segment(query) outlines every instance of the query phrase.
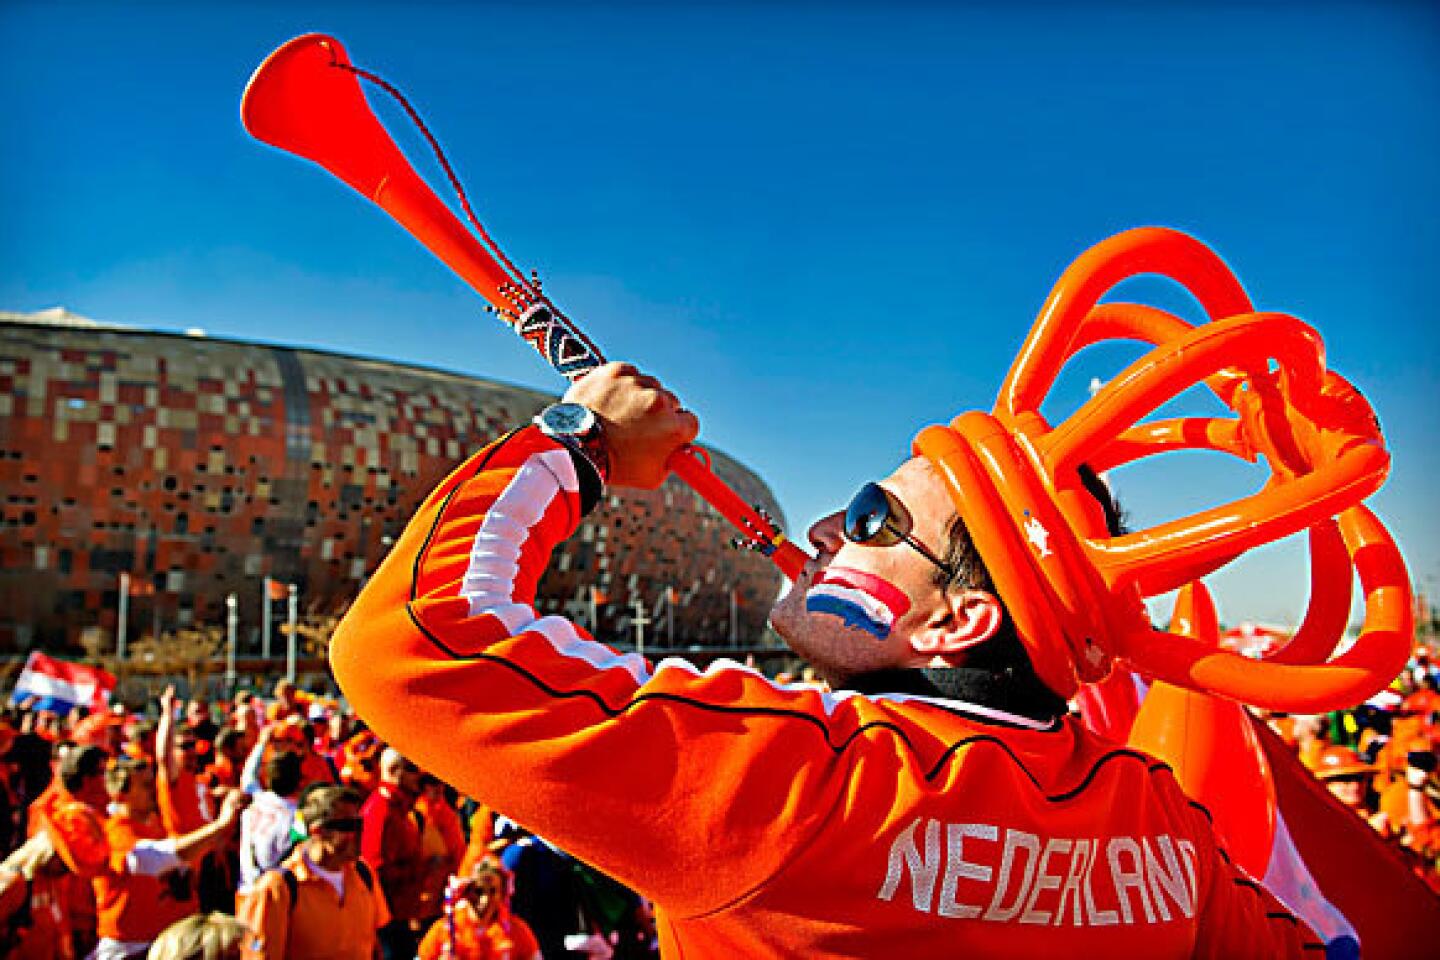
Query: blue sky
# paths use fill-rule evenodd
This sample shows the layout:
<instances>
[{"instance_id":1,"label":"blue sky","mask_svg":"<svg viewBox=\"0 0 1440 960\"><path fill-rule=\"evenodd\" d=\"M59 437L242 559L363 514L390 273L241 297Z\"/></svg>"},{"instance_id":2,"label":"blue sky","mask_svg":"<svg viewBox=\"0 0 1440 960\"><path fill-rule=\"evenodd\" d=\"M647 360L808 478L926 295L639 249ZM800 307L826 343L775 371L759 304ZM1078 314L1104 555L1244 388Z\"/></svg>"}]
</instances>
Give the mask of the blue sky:
<instances>
[{"instance_id":1,"label":"blue sky","mask_svg":"<svg viewBox=\"0 0 1440 960\"><path fill-rule=\"evenodd\" d=\"M323 172L249 140L238 123L238 98L253 67L286 38L315 29L341 38L355 60L403 87L441 139L488 227L517 262L541 270L550 293L615 358L632 358L670 383L702 417L703 436L765 475L797 530L900 461L916 429L970 407L987 407L1050 286L1072 258L1107 235L1143 223L1176 226L1209 241L1237 271L1259 308L1296 314L1323 332L1331 364L1365 391L1379 412L1396 459L1391 480L1374 502L1401 540L1419 585L1440 594L1440 524L1433 509L1440 340L1433 317L1440 208L1440 13L1423 3L707 5L36 4L0 3L0 225L0 309L34 310L59 304L100 320L326 348L411 361L558 390L559 380L481 309L481 301L391 222ZM1142 525L1254 490L1261 476L1199 455L1114 475L1135 520ZM1259 553L1213 579L1225 620L1295 621L1304 609L1303 549L1296 542ZM1046 412L1062 413L1137 352L1103 346L1079 357ZM397 110L377 108L431 182L442 182ZM1184 309L1188 303L1156 281L1137 281L1124 290Z\"/></svg>"}]
</instances>

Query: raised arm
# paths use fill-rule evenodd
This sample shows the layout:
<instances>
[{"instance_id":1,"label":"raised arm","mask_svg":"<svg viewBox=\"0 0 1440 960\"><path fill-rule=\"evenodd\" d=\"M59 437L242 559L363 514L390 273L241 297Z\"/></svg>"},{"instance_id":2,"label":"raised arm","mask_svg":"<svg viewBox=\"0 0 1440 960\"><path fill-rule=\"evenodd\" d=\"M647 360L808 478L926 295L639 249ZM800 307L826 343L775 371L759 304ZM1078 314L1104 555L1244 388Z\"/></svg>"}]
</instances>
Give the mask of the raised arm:
<instances>
[{"instance_id":1,"label":"raised arm","mask_svg":"<svg viewBox=\"0 0 1440 960\"><path fill-rule=\"evenodd\" d=\"M156 748L157 764L163 768L163 772L172 782L179 777L181 770L175 748L176 738L176 699L173 685L167 685L159 698L160 714L156 734Z\"/></svg>"},{"instance_id":2,"label":"raised arm","mask_svg":"<svg viewBox=\"0 0 1440 960\"><path fill-rule=\"evenodd\" d=\"M273 735L273 725L266 725L260 732L255 743L244 762L240 778L240 789L246 793L252 795L259 793L264 787L260 780L260 769Z\"/></svg>"},{"instance_id":3,"label":"raised arm","mask_svg":"<svg viewBox=\"0 0 1440 960\"><path fill-rule=\"evenodd\" d=\"M575 530L582 516L581 465L563 445L528 426L471 458L434 491L340 625L331 647L332 668L349 701L380 737L448 782L676 911L707 909L773 873L832 806L815 792L836 789L839 779L823 776L838 763L822 721L824 710L783 709L815 692L784 692L739 666L699 673L687 664L667 661L654 670L641 657L609 650L563 617L538 615L534 591L554 547ZM695 435L696 423L659 385L627 368L611 366L591 374L566 396L599 413L609 439L612 485L655 486L664 480L664 457ZM776 759L772 765L754 762L762 754Z\"/></svg>"},{"instance_id":4,"label":"raised arm","mask_svg":"<svg viewBox=\"0 0 1440 960\"><path fill-rule=\"evenodd\" d=\"M189 833L160 840L141 840L125 855L124 868L133 875L157 876L188 862L192 863L217 846L233 833L241 813L249 801L249 796L237 790L227 793L216 819Z\"/></svg>"}]
</instances>

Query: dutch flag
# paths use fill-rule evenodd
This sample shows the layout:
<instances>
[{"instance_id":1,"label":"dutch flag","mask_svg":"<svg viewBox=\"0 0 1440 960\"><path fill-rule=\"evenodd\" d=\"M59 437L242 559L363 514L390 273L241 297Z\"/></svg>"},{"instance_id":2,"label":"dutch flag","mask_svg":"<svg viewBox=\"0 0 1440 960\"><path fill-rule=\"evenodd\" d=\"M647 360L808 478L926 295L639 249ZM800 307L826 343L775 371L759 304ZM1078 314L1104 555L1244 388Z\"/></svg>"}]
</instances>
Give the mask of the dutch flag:
<instances>
[{"instance_id":1,"label":"dutch flag","mask_svg":"<svg viewBox=\"0 0 1440 960\"><path fill-rule=\"evenodd\" d=\"M33 709L54 711L63 714L79 704L93 711L105 709L116 684L116 677L101 669L54 658L37 651L31 653L17 680L10 699L12 706L34 698Z\"/></svg>"}]
</instances>

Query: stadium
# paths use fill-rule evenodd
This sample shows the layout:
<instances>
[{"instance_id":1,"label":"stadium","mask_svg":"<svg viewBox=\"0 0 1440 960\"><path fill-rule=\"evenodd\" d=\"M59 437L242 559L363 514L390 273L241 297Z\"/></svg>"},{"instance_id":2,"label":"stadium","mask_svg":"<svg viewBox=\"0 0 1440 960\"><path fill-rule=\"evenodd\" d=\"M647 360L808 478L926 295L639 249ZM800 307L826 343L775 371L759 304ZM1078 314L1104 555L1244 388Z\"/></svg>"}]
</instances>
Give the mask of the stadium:
<instances>
[{"instance_id":1,"label":"stadium","mask_svg":"<svg viewBox=\"0 0 1440 960\"><path fill-rule=\"evenodd\" d=\"M65 652L87 627L116 633L120 574L129 574L129 636L224 621L226 595L238 597L242 652L257 651L264 578L295 586L305 611L336 614L346 606L429 490L471 452L527 420L556 397L516 386L379 359L205 336L159 333L102 324L58 310L38 314L0 313L0 484L5 492L0 540L0 655L41 647ZM629 642L636 600L653 619L651 641L674 646L743 646L758 643L781 577L765 559L730 547L731 528L710 506L673 480L657 491L613 493L565 545L540 584L539 607L590 625L595 615L601 637ZM713 450L715 471L747 500L781 517L775 498L754 471Z\"/></svg>"}]
</instances>

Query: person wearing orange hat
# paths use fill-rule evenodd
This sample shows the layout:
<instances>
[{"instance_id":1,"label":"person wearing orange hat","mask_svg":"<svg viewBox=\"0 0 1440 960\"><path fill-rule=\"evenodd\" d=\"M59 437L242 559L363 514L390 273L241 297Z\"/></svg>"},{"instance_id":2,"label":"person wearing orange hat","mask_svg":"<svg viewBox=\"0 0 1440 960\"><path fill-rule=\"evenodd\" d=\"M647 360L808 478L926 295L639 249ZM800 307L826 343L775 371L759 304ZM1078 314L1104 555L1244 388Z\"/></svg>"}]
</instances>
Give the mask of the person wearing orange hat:
<instances>
[{"instance_id":1,"label":"person wearing orange hat","mask_svg":"<svg viewBox=\"0 0 1440 960\"><path fill-rule=\"evenodd\" d=\"M816 556L772 611L771 624L835 691L777 686L752 669L722 661L704 672L676 660L655 665L597 643L565 618L537 613L534 592L552 551L603 498L604 486L657 488L671 455L697 435L698 423L658 381L625 364L607 364L572 385L562 403L465 462L433 492L337 629L330 648L332 668L348 701L377 734L468 795L480 798L656 903L662 953L690 956L1299 956L1324 947L1312 932L1223 856L1205 814L1189 801L1164 765L1091 734L1067 712L1061 648L1051 647L1049 680L1041 680L1026 637L998 596L938 461L920 454L810 529ZM1050 551L1057 530L1033 515L1026 529L1031 550Z\"/></svg>"},{"instance_id":2,"label":"person wearing orange hat","mask_svg":"<svg viewBox=\"0 0 1440 960\"><path fill-rule=\"evenodd\" d=\"M1315 776L1326 784L1328 790L1342 803L1359 814L1368 818L1369 814L1366 804L1367 792L1373 778L1378 771L1376 766L1363 760L1353 749L1339 745L1332 745L1324 748L1320 753L1313 769Z\"/></svg>"},{"instance_id":3,"label":"person wearing orange hat","mask_svg":"<svg viewBox=\"0 0 1440 960\"><path fill-rule=\"evenodd\" d=\"M468 821L469 836L464 853L455 873L460 876L467 875L479 861L491 854L496 853L506 845L506 840L496 838L496 817L494 811L482 803L476 803Z\"/></svg>"}]
</instances>

